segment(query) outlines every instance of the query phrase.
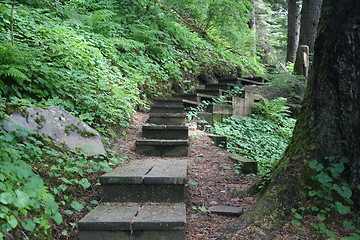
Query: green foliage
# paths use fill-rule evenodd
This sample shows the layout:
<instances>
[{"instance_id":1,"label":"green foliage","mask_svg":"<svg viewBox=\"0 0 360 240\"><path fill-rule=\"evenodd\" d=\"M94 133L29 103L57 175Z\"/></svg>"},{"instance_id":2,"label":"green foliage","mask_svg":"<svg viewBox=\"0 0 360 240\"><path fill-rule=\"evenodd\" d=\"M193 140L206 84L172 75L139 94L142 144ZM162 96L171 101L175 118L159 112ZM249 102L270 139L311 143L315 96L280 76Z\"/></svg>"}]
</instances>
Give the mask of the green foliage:
<instances>
[{"instance_id":1,"label":"green foliage","mask_svg":"<svg viewBox=\"0 0 360 240\"><path fill-rule=\"evenodd\" d=\"M212 130L215 134L222 135L227 137L227 147L230 152L241 155L257 161L259 165L260 174L265 175L276 163L280 159L288 144L292 135L292 132L296 121L288 116L289 111L286 105L286 98L280 98L269 101L262 97L263 103L255 103L254 114L252 117L241 117L243 118L233 117L228 118L222 123L218 122L214 123Z\"/></svg>"},{"instance_id":2,"label":"green foliage","mask_svg":"<svg viewBox=\"0 0 360 240\"><path fill-rule=\"evenodd\" d=\"M292 135L292 131L295 125L295 120L289 117L290 112L289 108L286 103L288 99L281 97L277 98L270 101L263 97L261 97L263 103L254 103L254 107L253 110L254 114L260 115L274 123L280 135L289 140Z\"/></svg>"},{"instance_id":3,"label":"green foliage","mask_svg":"<svg viewBox=\"0 0 360 240\"><path fill-rule=\"evenodd\" d=\"M278 133L278 128L274 122L259 116L255 116L253 117L241 117L243 118L233 117L228 118L222 123L218 122L214 123L212 130L213 133L227 137L227 147L230 152L244 156L257 161L258 163L260 175L268 172L282 156L282 155L286 148L289 140Z\"/></svg>"},{"instance_id":4,"label":"green foliage","mask_svg":"<svg viewBox=\"0 0 360 240\"><path fill-rule=\"evenodd\" d=\"M99 161L96 159L90 160L82 153L74 151L69 152L56 145L49 139L44 139L25 129L18 127L17 132L12 132L8 133L3 130L1 121L0 136L0 180L0 236L6 236L10 234L18 239L23 238L24 234L30 238L45 239L51 238L52 233L50 227L53 224L64 227L69 224L61 222L65 216L59 209L72 209L80 212L82 204L71 200L76 197L75 192L80 192L94 184L99 173L111 170L110 164L116 164L121 162L122 158L112 158L108 161L103 159ZM21 139L27 139L23 142Z\"/></svg>"},{"instance_id":5,"label":"green foliage","mask_svg":"<svg viewBox=\"0 0 360 240\"><path fill-rule=\"evenodd\" d=\"M270 2L266 0L261 0L256 2L255 10L257 19L256 25L257 43L257 53L265 63L270 64L276 64L285 62L286 51L287 31L287 4L285 1L281 1L278 3Z\"/></svg>"},{"instance_id":6,"label":"green foliage","mask_svg":"<svg viewBox=\"0 0 360 240\"><path fill-rule=\"evenodd\" d=\"M201 7L203 3L208 7L194 19L197 23L209 21L206 34L202 34L199 25L188 22L177 13L186 13L187 5L177 1L129 0L120 1L110 0L68 1L24 0L12 1L0 1L0 119L6 118L9 113L25 107L60 106L105 135L109 135L112 127L123 126L135 110L146 108L148 99L169 95L177 91L191 91L197 84L196 77L200 75L233 75L240 71L257 72L260 66L253 54L249 54L253 35L246 26L251 7L247 1L202 1L200 5L192 1L190 14L202 11ZM46 239L51 237L49 225L57 225L56 229L64 229L60 235L70 237L75 224L61 221L89 207L74 194L90 188L99 172L108 171L111 163L103 159L89 159L83 153L66 151L61 147L21 129L16 133L6 133L0 126L0 176L2 180L0 184L0 239L12 234L14 238ZM12 4L15 3L12 20ZM219 7L223 11L214 11ZM227 30L227 21L231 26ZM27 141L21 141L25 136Z\"/></svg>"},{"instance_id":7,"label":"green foliage","mask_svg":"<svg viewBox=\"0 0 360 240\"><path fill-rule=\"evenodd\" d=\"M287 98L286 105L290 107L291 116L295 117L298 115L305 92L306 86L305 80L303 76L295 75L285 72L280 72L278 73L274 73L265 75L264 77L270 80L268 85L260 89L260 91L268 96L267 98L271 100L276 98L283 97Z\"/></svg>"},{"instance_id":8,"label":"green foliage","mask_svg":"<svg viewBox=\"0 0 360 240\"><path fill-rule=\"evenodd\" d=\"M336 161L334 157L327 157L324 164L316 160L311 161L309 165L310 168L317 173L313 178L315 187L310 186L307 195L311 200L312 204L306 207L301 207L298 209L291 209L296 219L291 222L300 228L303 217L301 214L311 214L317 216L318 222L309 224L321 235L325 235L327 237L332 238L336 237L336 233L328 228L336 215L341 215L343 220L343 225L349 233L348 237L341 239L359 239L360 230L356 226L360 222L349 219L353 217L350 213L353 202L351 198L352 196L352 191L348 183L342 181L342 175L349 160L345 158Z\"/></svg>"}]
</instances>

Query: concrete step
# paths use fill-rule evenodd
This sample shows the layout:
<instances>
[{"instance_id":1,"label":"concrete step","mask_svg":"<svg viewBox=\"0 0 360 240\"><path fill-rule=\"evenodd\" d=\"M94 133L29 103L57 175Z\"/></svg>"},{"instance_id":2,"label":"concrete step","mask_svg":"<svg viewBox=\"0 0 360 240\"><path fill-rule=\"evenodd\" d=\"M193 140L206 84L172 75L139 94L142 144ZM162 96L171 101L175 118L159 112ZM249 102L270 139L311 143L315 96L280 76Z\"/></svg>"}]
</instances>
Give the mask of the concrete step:
<instances>
[{"instance_id":1,"label":"concrete step","mask_svg":"<svg viewBox=\"0 0 360 240\"><path fill-rule=\"evenodd\" d=\"M211 104L207 106L206 111L206 112L218 114L233 114L233 106L230 104Z\"/></svg>"},{"instance_id":2,"label":"concrete step","mask_svg":"<svg viewBox=\"0 0 360 240\"><path fill-rule=\"evenodd\" d=\"M199 103L185 99L179 98L157 98L159 99L154 99L154 104L159 105L181 105L185 107L196 107L200 104Z\"/></svg>"},{"instance_id":3,"label":"concrete step","mask_svg":"<svg viewBox=\"0 0 360 240\"><path fill-rule=\"evenodd\" d=\"M252 78L248 79L241 79L241 84L244 85L266 85L266 83L252 80Z\"/></svg>"},{"instance_id":4,"label":"concrete step","mask_svg":"<svg viewBox=\"0 0 360 240\"><path fill-rule=\"evenodd\" d=\"M262 77L244 77L244 79L250 80L255 82L262 83L266 83L270 80Z\"/></svg>"},{"instance_id":5,"label":"concrete step","mask_svg":"<svg viewBox=\"0 0 360 240\"><path fill-rule=\"evenodd\" d=\"M183 157L188 155L188 144L189 146L188 140L138 140L135 144L135 150L137 153L149 156L153 156L174 157Z\"/></svg>"},{"instance_id":6,"label":"concrete step","mask_svg":"<svg viewBox=\"0 0 360 240\"><path fill-rule=\"evenodd\" d=\"M139 204L133 203L123 204L115 203L113 204L101 204L78 222L79 234L79 239L82 240L132 240L185 240L186 218L186 209L185 204L181 203L175 204Z\"/></svg>"},{"instance_id":7,"label":"concrete step","mask_svg":"<svg viewBox=\"0 0 360 240\"><path fill-rule=\"evenodd\" d=\"M241 78L220 78L222 79L218 79L218 83L224 84L226 83L238 85L241 85Z\"/></svg>"},{"instance_id":8,"label":"concrete step","mask_svg":"<svg viewBox=\"0 0 360 240\"><path fill-rule=\"evenodd\" d=\"M184 106L182 105L174 105L164 104L166 105L160 104L153 104L155 105L151 105L150 109L150 113L184 113Z\"/></svg>"},{"instance_id":9,"label":"concrete step","mask_svg":"<svg viewBox=\"0 0 360 240\"><path fill-rule=\"evenodd\" d=\"M185 197L184 189L186 181L187 171L187 161L176 159L149 158L142 160L134 160L123 166L118 167L111 172L103 175L100 178L103 202L134 202L138 203L145 202L183 202Z\"/></svg>"},{"instance_id":10,"label":"concrete step","mask_svg":"<svg viewBox=\"0 0 360 240\"><path fill-rule=\"evenodd\" d=\"M224 95L222 94L226 91L225 90L219 89L196 89L196 92L200 94L210 95L213 96L218 97L222 95Z\"/></svg>"},{"instance_id":11,"label":"concrete step","mask_svg":"<svg viewBox=\"0 0 360 240\"><path fill-rule=\"evenodd\" d=\"M188 139L188 128L187 126L171 125L155 125L157 126L151 125L144 125L142 128L142 135L144 138L151 139L164 139L168 140L177 139Z\"/></svg>"},{"instance_id":12,"label":"concrete step","mask_svg":"<svg viewBox=\"0 0 360 240\"><path fill-rule=\"evenodd\" d=\"M184 125L186 120L186 114L184 113L150 113L150 115L147 121L147 123L155 124L160 125Z\"/></svg>"},{"instance_id":13,"label":"concrete step","mask_svg":"<svg viewBox=\"0 0 360 240\"><path fill-rule=\"evenodd\" d=\"M266 83L262 82L256 78L221 78L223 79L218 79L218 82L221 83L229 83L239 85L263 85Z\"/></svg>"},{"instance_id":14,"label":"concrete step","mask_svg":"<svg viewBox=\"0 0 360 240\"><path fill-rule=\"evenodd\" d=\"M201 103L201 101L208 100L206 101L211 101L215 98L216 98L215 96L211 95L196 93L191 93L187 94L176 94L175 97L180 98L181 98L194 102Z\"/></svg>"},{"instance_id":15,"label":"concrete step","mask_svg":"<svg viewBox=\"0 0 360 240\"><path fill-rule=\"evenodd\" d=\"M215 90L219 89L224 90L229 90L233 89L236 85L237 86L236 84L226 83L208 83L206 84L205 85L205 89L210 89Z\"/></svg>"}]
</instances>

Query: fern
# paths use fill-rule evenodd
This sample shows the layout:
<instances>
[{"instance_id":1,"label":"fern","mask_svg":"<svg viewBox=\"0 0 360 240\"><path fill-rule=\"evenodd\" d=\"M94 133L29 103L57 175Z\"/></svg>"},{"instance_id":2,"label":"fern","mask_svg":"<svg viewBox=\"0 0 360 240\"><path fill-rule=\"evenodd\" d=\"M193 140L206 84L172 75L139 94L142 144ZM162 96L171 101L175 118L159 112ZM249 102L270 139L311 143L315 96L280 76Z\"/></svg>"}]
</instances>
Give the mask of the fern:
<instances>
[{"instance_id":1,"label":"fern","mask_svg":"<svg viewBox=\"0 0 360 240\"><path fill-rule=\"evenodd\" d=\"M266 118L276 122L280 121L281 122L284 118L289 117L290 111L288 106L286 105L287 99L282 97L277 98L270 101L265 98L261 96L260 96L264 104L260 103L255 103L254 106L254 112L265 117Z\"/></svg>"}]
</instances>

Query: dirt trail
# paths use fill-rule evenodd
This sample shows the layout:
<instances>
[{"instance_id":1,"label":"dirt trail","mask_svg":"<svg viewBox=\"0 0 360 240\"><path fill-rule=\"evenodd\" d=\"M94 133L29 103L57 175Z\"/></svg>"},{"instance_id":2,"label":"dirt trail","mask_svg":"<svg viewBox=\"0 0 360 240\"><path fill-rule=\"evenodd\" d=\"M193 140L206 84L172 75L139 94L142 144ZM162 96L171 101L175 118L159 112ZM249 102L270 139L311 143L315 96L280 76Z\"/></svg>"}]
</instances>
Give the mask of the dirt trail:
<instances>
[{"instance_id":1,"label":"dirt trail","mask_svg":"<svg viewBox=\"0 0 360 240\"><path fill-rule=\"evenodd\" d=\"M216 147L208 136L203 132L195 129L193 123L186 123L189 127L189 134L190 144L188 157L184 158L188 160L188 183L186 189L187 198L186 202L187 208L187 240L198 239L216 239L221 233L220 229L237 217L217 215L206 211L210 206L222 205L237 206L247 209L254 203L255 199L249 196L237 197L232 197L233 189L244 189L253 182L247 176L238 173L233 163L228 157L229 153L226 150ZM126 136L112 145L117 146L121 146L120 154L128 157L127 161L143 158L143 156L136 154L134 150L135 146L135 141L141 137L141 126L145 124L149 114L139 113L133 116L130 126L126 130Z\"/></svg>"}]
</instances>

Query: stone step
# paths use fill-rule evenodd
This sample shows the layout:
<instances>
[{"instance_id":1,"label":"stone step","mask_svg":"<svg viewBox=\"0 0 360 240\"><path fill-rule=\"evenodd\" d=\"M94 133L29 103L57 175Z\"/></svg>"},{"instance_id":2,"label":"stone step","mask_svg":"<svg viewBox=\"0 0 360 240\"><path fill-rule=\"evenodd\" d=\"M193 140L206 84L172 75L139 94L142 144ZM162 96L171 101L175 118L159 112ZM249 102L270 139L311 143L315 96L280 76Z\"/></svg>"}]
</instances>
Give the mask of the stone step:
<instances>
[{"instance_id":1,"label":"stone step","mask_svg":"<svg viewBox=\"0 0 360 240\"><path fill-rule=\"evenodd\" d=\"M215 90L219 89L224 90L229 90L233 89L236 85L237 86L236 84L226 83L208 83L206 84L205 85L205 89L210 89Z\"/></svg>"},{"instance_id":2,"label":"stone step","mask_svg":"<svg viewBox=\"0 0 360 240\"><path fill-rule=\"evenodd\" d=\"M243 78L249 80L259 83L267 83L269 80L265 78L261 77L245 77Z\"/></svg>"},{"instance_id":3,"label":"stone step","mask_svg":"<svg viewBox=\"0 0 360 240\"><path fill-rule=\"evenodd\" d=\"M225 91L226 90L218 89L196 89L196 92L202 94L209 95L217 97L222 96Z\"/></svg>"},{"instance_id":4,"label":"stone step","mask_svg":"<svg viewBox=\"0 0 360 240\"><path fill-rule=\"evenodd\" d=\"M150 115L147 121L147 123L155 124L160 125L184 125L186 120L186 114L184 113L150 113Z\"/></svg>"},{"instance_id":5,"label":"stone step","mask_svg":"<svg viewBox=\"0 0 360 240\"><path fill-rule=\"evenodd\" d=\"M218 79L218 83L224 84L225 83L233 84L237 85L241 85L241 78L220 78L222 79Z\"/></svg>"},{"instance_id":6,"label":"stone step","mask_svg":"<svg viewBox=\"0 0 360 240\"><path fill-rule=\"evenodd\" d=\"M124 204L114 203L112 204L101 204L78 222L79 234L79 239L82 240L132 240L185 240L186 220L186 209L185 204L181 203L175 204L142 204L130 203Z\"/></svg>"},{"instance_id":7,"label":"stone step","mask_svg":"<svg viewBox=\"0 0 360 240\"><path fill-rule=\"evenodd\" d=\"M258 166L257 161L244 157L234 154L229 156L235 163L240 165L241 166L240 171L245 174L257 174L258 168Z\"/></svg>"},{"instance_id":8,"label":"stone step","mask_svg":"<svg viewBox=\"0 0 360 240\"><path fill-rule=\"evenodd\" d=\"M244 85L265 85L266 83L261 82L252 80L250 79L241 79L241 84Z\"/></svg>"},{"instance_id":9,"label":"stone step","mask_svg":"<svg viewBox=\"0 0 360 240\"><path fill-rule=\"evenodd\" d=\"M229 104L211 104L207 106L206 111L206 112L218 114L233 114L233 106Z\"/></svg>"},{"instance_id":10,"label":"stone step","mask_svg":"<svg viewBox=\"0 0 360 240\"><path fill-rule=\"evenodd\" d=\"M155 125L157 126L151 125L144 125L142 128L142 135L144 138L151 139L164 139L168 140L177 139L188 139L188 128L187 126L169 125Z\"/></svg>"},{"instance_id":11,"label":"stone step","mask_svg":"<svg viewBox=\"0 0 360 240\"><path fill-rule=\"evenodd\" d=\"M254 78L247 78L249 79L243 78L221 78L223 79L218 79L218 82L221 83L229 83L239 85L264 85L265 83L258 80L255 81Z\"/></svg>"},{"instance_id":12,"label":"stone step","mask_svg":"<svg viewBox=\"0 0 360 240\"><path fill-rule=\"evenodd\" d=\"M215 96L211 95L196 93L190 93L188 94L176 94L175 97L180 98L181 98L194 102L200 103L205 100L207 101L211 101L215 98L216 98Z\"/></svg>"},{"instance_id":13,"label":"stone step","mask_svg":"<svg viewBox=\"0 0 360 240\"><path fill-rule=\"evenodd\" d=\"M151 105L150 112L151 113L184 113L184 106L182 105L174 105L164 104L166 105L160 104L153 104L155 105Z\"/></svg>"},{"instance_id":14,"label":"stone step","mask_svg":"<svg viewBox=\"0 0 360 240\"><path fill-rule=\"evenodd\" d=\"M188 140L138 140L135 144L135 150L137 153L149 156L153 156L174 157L183 157L188 155L188 144L189 146Z\"/></svg>"},{"instance_id":15,"label":"stone step","mask_svg":"<svg viewBox=\"0 0 360 240\"><path fill-rule=\"evenodd\" d=\"M183 202L185 197L184 189L186 181L187 171L187 161L176 159L149 158L142 160L134 160L123 166L118 167L111 172L103 175L100 178L103 202L134 202L138 203L145 202Z\"/></svg>"},{"instance_id":16,"label":"stone step","mask_svg":"<svg viewBox=\"0 0 360 240\"><path fill-rule=\"evenodd\" d=\"M161 105L181 105L185 107L196 107L200 104L199 103L185 99L179 98L157 98L159 99L154 99L154 104Z\"/></svg>"},{"instance_id":17,"label":"stone step","mask_svg":"<svg viewBox=\"0 0 360 240\"><path fill-rule=\"evenodd\" d=\"M227 138L228 137L219 135L211 134L207 134L207 136L211 138L214 143L215 146L220 147L226 149L227 147Z\"/></svg>"}]
</instances>

